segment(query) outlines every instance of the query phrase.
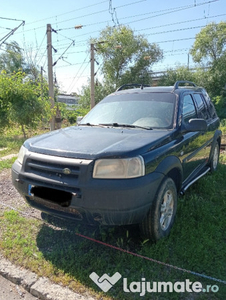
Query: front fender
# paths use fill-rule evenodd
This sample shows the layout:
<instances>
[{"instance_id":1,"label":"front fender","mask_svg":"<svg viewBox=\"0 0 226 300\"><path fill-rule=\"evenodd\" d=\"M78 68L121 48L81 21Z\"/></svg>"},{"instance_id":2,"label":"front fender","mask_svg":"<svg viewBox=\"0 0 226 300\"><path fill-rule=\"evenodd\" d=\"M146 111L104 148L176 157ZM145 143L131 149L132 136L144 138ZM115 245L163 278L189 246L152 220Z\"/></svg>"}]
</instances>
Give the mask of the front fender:
<instances>
[{"instance_id":1,"label":"front fender","mask_svg":"<svg viewBox=\"0 0 226 300\"><path fill-rule=\"evenodd\" d=\"M165 158L164 158L161 162L157 167L155 171L163 174L166 176L171 177L174 181L177 187L178 192L179 191L181 187L182 183L183 173L183 169L180 161L178 157L174 156L169 156Z\"/></svg>"},{"instance_id":2,"label":"front fender","mask_svg":"<svg viewBox=\"0 0 226 300\"><path fill-rule=\"evenodd\" d=\"M160 162L155 171L160 173L164 173L162 174L167 175L171 170L176 168L177 169L182 173L182 166L180 161L178 157L174 156L169 156L165 158Z\"/></svg>"}]
</instances>

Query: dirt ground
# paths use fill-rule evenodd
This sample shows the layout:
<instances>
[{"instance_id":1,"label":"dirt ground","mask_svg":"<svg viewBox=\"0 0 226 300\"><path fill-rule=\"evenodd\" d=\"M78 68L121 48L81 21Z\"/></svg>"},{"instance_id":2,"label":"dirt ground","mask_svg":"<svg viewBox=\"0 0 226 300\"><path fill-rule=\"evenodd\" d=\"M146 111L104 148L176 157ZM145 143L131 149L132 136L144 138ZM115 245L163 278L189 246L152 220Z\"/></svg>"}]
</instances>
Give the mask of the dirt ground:
<instances>
[{"instance_id":1,"label":"dirt ground","mask_svg":"<svg viewBox=\"0 0 226 300\"><path fill-rule=\"evenodd\" d=\"M12 183L11 176L11 170L9 169L4 169L4 170L0 172L0 216L6 210L13 209L11 208L16 209L25 213L33 217L37 217L37 218L41 219L41 215L40 211L37 210L32 208L28 205L24 199L17 191L14 187Z\"/></svg>"}]
</instances>

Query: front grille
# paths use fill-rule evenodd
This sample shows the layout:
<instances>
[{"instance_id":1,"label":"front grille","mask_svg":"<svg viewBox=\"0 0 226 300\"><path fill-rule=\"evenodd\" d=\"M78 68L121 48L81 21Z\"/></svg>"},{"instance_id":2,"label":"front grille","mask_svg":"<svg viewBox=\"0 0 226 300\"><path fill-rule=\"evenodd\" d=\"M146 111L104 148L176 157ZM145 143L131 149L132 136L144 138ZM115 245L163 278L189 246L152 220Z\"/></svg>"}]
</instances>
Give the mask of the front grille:
<instances>
[{"instance_id":1,"label":"front grille","mask_svg":"<svg viewBox=\"0 0 226 300\"><path fill-rule=\"evenodd\" d=\"M86 177L89 172L89 164L93 161L89 160L83 160L67 158L47 155L30 152L28 156L25 158L24 171L24 178L29 182L34 185L39 185L49 187L59 188L66 191L75 192L79 195L80 194L80 190L79 186L82 179L81 176Z\"/></svg>"},{"instance_id":2,"label":"front grille","mask_svg":"<svg viewBox=\"0 0 226 300\"><path fill-rule=\"evenodd\" d=\"M80 170L79 166L76 166L63 163L63 164L58 163L44 162L33 159L28 159L26 163L25 172L37 174L37 175L45 177L56 177L56 176L60 178L65 177L69 178L70 176L76 179L79 177ZM70 170L70 174L64 174L64 173L65 168L66 169Z\"/></svg>"}]
</instances>

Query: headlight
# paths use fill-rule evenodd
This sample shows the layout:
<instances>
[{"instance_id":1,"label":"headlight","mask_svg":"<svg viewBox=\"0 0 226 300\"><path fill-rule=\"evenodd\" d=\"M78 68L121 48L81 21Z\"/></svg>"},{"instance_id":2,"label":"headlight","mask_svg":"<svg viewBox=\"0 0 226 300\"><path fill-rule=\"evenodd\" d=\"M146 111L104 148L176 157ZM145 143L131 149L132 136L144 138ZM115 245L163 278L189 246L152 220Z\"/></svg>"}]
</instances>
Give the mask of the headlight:
<instances>
[{"instance_id":1,"label":"headlight","mask_svg":"<svg viewBox=\"0 0 226 300\"><path fill-rule=\"evenodd\" d=\"M18 156L17 161L18 159L18 162L22 165L23 164L23 160L25 155L28 151L28 149L23 146L21 146Z\"/></svg>"},{"instance_id":2,"label":"headlight","mask_svg":"<svg viewBox=\"0 0 226 300\"><path fill-rule=\"evenodd\" d=\"M93 178L114 179L133 178L137 177L144 176L145 172L144 159L140 156L136 157L123 159L100 159L95 162L93 174Z\"/></svg>"}]
</instances>

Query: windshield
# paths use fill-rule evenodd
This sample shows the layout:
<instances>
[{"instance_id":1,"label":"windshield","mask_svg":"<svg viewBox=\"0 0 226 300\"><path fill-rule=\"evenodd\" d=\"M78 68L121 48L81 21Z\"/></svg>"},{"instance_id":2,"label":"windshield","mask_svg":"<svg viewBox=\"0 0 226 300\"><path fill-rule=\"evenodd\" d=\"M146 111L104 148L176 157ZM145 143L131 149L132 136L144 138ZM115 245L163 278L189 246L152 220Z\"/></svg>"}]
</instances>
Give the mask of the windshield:
<instances>
[{"instance_id":1,"label":"windshield","mask_svg":"<svg viewBox=\"0 0 226 300\"><path fill-rule=\"evenodd\" d=\"M142 127L146 129L159 128L164 128L168 129L173 127L175 100L175 95L170 93L152 93L140 93L112 95L108 96L92 109L81 121L80 125L86 125L119 126L138 127Z\"/></svg>"}]
</instances>

